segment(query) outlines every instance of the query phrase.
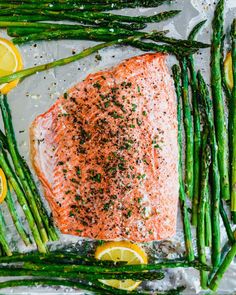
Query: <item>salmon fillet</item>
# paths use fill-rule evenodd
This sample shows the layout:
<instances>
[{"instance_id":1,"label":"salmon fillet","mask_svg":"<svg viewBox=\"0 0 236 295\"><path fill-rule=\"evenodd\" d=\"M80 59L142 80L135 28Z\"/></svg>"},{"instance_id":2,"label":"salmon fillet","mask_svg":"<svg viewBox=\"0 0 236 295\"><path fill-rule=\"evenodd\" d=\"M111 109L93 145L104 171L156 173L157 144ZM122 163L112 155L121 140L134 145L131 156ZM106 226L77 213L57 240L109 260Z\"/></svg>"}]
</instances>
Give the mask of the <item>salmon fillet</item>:
<instances>
[{"instance_id":1,"label":"salmon fillet","mask_svg":"<svg viewBox=\"0 0 236 295\"><path fill-rule=\"evenodd\" d=\"M62 233L103 240L114 240L125 239L137 242L145 242L165 239L175 235L178 197L178 160L176 99L173 84L165 62L166 56L161 53L143 55L128 59L111 69L92 74L62 95L48 111L35 119L31 127L31 152L33 164L37 174L42 184L56 223Z\"/></svg>"}]
</instances>

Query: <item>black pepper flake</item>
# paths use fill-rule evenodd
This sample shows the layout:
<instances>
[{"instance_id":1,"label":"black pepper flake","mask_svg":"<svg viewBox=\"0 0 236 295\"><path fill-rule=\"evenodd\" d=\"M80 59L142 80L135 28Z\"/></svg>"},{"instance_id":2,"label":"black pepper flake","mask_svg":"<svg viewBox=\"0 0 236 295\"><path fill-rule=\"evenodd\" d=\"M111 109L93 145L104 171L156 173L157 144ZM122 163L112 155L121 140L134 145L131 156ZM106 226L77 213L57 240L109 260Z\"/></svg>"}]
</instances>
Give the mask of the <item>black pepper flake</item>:
<instances>
[{"instance_id":1,"label":"black pepper flake","mask_svg":"<svg viewBox=\"0 0 236 295\"><path fill-rule=\"evenodd\" d=\"M95 57L96 60L98 61L102 60L102 56L100 54L96 54Z\"/></svg>"},{"instance_id":2,"label":"black pepper flake","mask_svg":"<svg viewBox=\"0 0 236 295\"><path fill-rule=\"evenodd\" d=\"M136 121L137 125L140 126L142 125L142 120L141 120L137 118Z\"/></svg>"}]
</instances>

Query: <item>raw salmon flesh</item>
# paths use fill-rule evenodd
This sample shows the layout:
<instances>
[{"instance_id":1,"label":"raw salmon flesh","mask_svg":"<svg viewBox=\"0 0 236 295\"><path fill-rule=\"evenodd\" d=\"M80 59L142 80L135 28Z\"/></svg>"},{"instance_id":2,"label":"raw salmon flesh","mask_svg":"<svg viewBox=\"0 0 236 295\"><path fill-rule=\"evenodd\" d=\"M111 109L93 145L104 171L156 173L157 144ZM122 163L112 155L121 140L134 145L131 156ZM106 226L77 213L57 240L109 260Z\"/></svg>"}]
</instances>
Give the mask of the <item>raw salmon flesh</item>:
<instances>
[{"instance_id":1,"label":"raw salmon flesh","mask_svg":"<svg viewBox=\"0 0 236 295\"><path fill-rule=\"evenodd\" d=\"M89 75L85 80L79 83L62 95L48 111L35 119L31 127L31 152L33 164L37 174L42 184L56 223L62 233L103 240L118 240L125 239L137 242L145 242L165 239L175 235L178 197L178 157L177 132L176 99L172 80L165 62L167 56L157 53L133 57L108 70Z\"/></svg>"}]
</instances>

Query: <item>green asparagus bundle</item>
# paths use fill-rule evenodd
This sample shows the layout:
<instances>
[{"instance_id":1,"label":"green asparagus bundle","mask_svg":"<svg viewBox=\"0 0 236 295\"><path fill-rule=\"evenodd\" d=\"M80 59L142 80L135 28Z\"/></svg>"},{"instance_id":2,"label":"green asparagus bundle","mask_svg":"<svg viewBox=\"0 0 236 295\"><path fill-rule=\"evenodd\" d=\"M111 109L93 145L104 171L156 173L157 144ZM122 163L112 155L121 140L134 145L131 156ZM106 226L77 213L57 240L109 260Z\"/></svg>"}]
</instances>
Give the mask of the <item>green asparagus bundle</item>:
<instances>
[{"instance_id":1,"label":"green asparagus bundle","mask_svg":"<svg viewBox=\"0 0 236 295\"><path fill-rule=\"evenodd\" d=\"M194 259L194 254L192 242L191 224L190 223L188 210L186 202L186 196L185 194L182 169L183 169L182 164L182 123L181 100L181 71L178 65L174 65L172 68L173 78L174 80L177 99L177 108L178 130L178 138L179 160L179 168L178 166L179 174L179 186L180 204L182 211L183 223L185 238L185 244L187 255L188 261L193 261Z\"/></svg>"},{"instance_id":2,"label":"green asparagus bundle","mask_svg":"<svg viewBox=\"0 0 236 295\"><path fill-rule=\"evenodd\" d=\"M29 207L26 199L25 198L25 194L10 164L1 142L0 143L0 166L3 170L9 182L16 193L18 201L22 208L27 220L33 236L36 243L40 252L44 253L46 252L46 248L41 238L39 231L37 227L33 216Z\"/></svg>"},{"instance_id":3,"label":"green asparagus bundle","mask_svg":"<svg viewBox=\"0 0 236 295\"><path fill-rule=\"evenodd\" d=\"M194 155L193 153L194 161L194 165L193 169L194 171L193 190L192 213L192 224L196 226L197 224L197 218L198 204L200 188L199 185L200 181L199 176L200 178L200 155L201 137L201 133L199 105L197 94L197 75L195 69L194 56L190 55L187 60L188 60L188 66L190 73L191 78L190 82L192 93L193 116L194 132ZM206 21L204 20L197 24L192 30L189 35L188 40L194 40L196 36Z\"/></svg>"},{"instance_id":4,"label":"green asparagus bundle","mask_svg":"<svg viewBox=\"0 0 236 295\"><path fill-rule=\"evenodd\" d=\"M216 133L217 142L219 150L218 155L219 168L221 185L221 197L226 200L230 200L229 177L228 152L228 145L227 132L224 107L222 91L221 61L221 51L222 53L221 44L223 36L223 26L224 0L220 0L217 4L212 24L213 32L212 44L211 49L211 85L213 98L214 113L215 117ZM216 265L218 265L220 261L215 261Z\"/></svg>"},{"instance_id":5,"label":"green asparagus bundle","mask_svg":"<svg viewBox=\"0 0 236 295\"><path fill-rule=\"evenodd\" d=\"M48 236L46 231L42 220L43 216L39 212L35 201L35 197L28 183L23 170L21 164L18 160L20 157L15 137L12 122L10 110L7 102L7 98L7 96L0 97L0 105L2 116L4 123L5 131L8 143L9 149L10 154L14 165L17 176L18 176L25 193L25 196L29 205L31 211L33 215L40 233L43 242L46 243L48 240Z\"/></svg>"},{"instance_id":6,"label":"green asparagus bundle","mask_svg":"<svg viewBox=\"0 0 236 295\"><path fill-rule=\"evenodd\" d=\"M211 153L210 148L208 143L209 139L209 131L207 126L205 126L203 132L202 138L201 155L201 180L200 182L201 186L201 190L199 203L198 210L197 233L198 256L201 263L206 263L205 236L205 217L206 205L208 190L209 173L209 169L211 162ZM201 271L200 274L201 286L203 289L207 289L207 271Z\"/></svg>"},{"instance_id":7,"label":"green asparagus bundle","mask_svg":"<svg viewBox=\"0 0 236 295\"><path fill-rule=\"evenodd\" d=\"M22 158L19 153L17 143L15 137L12 121L10 109L7 100L7 96L0 97L0 104L5 130L8 147L8 150L10 154L17 174L24 190L29 205L34 216L34 218L39 229L41 236L43 242L47 242L51 235L53 241L56 235L55 228L50 224L49 217L44 207L40 196L38 192L39 191L35 191L31 181L32 177L28 177L28 173L25 171L26 167L22 160Z\"/></svg>"},{"instance_id":8,"label":"green asparagus bundle","mask_svg":"<svg viewBox=\"0 0 236 295\"><path fill-rule=\"evenodd\" d=\"M212 261L214 266L218 265L220 261L220 252L221 248L220 241L220 182L218 160L218 148L216 140L215 129L213 114L213 109L212 102L210 98L208 89L206 84L199 70L197 74L199 95L203 108L206 124L208 125L209 131L211 149L212 163L212 223Z\"/></svg>"},{"instance_id":9,"label":"green asparagus bundle","mask_svg":"<svg viewBox=\"0 0 236 295\"><path fill-rule=\"evenodd\" d=\"M187 64L187 60L186 58L182 58L180 62L181 67L182 79L182 100L183 108L184 126L186 142L185 161L185 179L186 193L189 198L192 199L193 193L193 178L194 180L193 171L193 154L194 150L193 141L193 122L191 105L189 95L189 81Z\"/></svg>"}]
</instances>

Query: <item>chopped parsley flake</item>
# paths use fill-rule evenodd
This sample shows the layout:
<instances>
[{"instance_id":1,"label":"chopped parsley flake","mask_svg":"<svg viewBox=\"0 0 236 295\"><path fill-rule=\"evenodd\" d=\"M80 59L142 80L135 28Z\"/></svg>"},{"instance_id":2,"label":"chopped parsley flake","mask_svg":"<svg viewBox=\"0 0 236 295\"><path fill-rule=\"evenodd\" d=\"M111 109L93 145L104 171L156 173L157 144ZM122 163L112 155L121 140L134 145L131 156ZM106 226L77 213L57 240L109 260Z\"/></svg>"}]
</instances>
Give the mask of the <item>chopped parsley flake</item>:
<instances>
[{"instance_id":1,"label":"chopped parsley flake","mask_svg":"<svg viewBox=\"0 0 236 295\"><path fill-rule=\"evenodd\" d=\"M129 210L127 214L128 219L130 216L131 218L132 212L132 210Z\"/></svg>"},{"instance_id":2,"label":"chopped parsley flake","mask_svg":"<svg viewBox=\"0 0 236 295\"><path fill-rule=\"evenodd\" d=\"M109 113L107 114L116 119L120 118L123 119L124 117L120 115L115 111Z\"/></svg>"},{"instance_id":3,"label":"chopped parsley flake","mask_svg":"<svg viewBox=\"0 0 236 295\"><path fill-rule=\"evenodd\" d=\"M97 82L93 84L93 87L98 89L99 91L101 88L101 84L98 82Z\"/></svg>"},{"instance_id":4,"label":"chopped parsley flake","mask_svg":"<svg viewBox=\"0 0 236 295\"><path fill-rule=\"evenodd\" d=\"M139 180L144 179L146 176L146 174L139 174L137 177Z\"/></svg>"},{"instance_id":5,"label":"chopped parsley flake","mask_svg":"<svg viewBox=\"0 0 236 295\"><path fill-rule=\"evenodd\" d=\"M100 173L96 173L96 175L93 169L91 172L91 174L92 174L90 178L91 178L92 181L96 182L101 183L101 174Z\"/></svg>"},{"instance_id":6,"label":"chopped parsley flake","mask_svg":"<svg viewBox=\"0 0 236 295\"><path fill-rule=\"evenodd\" d=\"M76 167L76 172L79 177L81 175L81 171L80 167Z\"/></svg>"},{"instance_id":7,"label":"chopped parsley flake","mask_svg":"<svg viewBox=\"0 0 236 295\"><path fill-rule=\"evenodd\" d=\"M132 112L135 112L137 108L137 105L136 104L132 104Z\"/></svg>"}]
</instances>

